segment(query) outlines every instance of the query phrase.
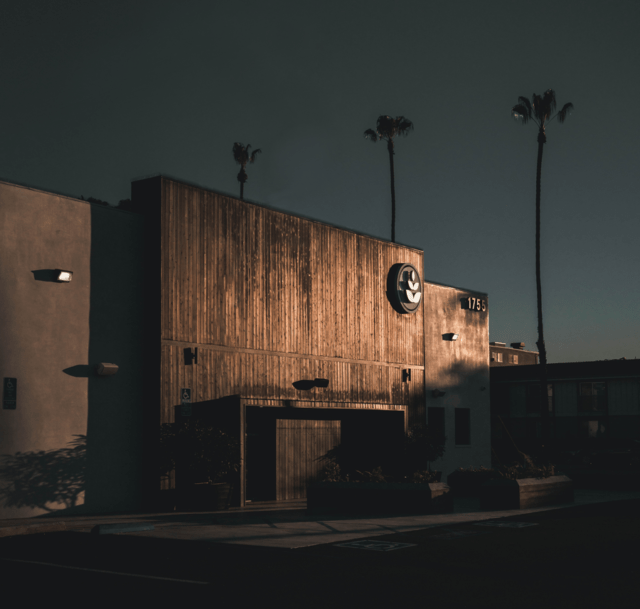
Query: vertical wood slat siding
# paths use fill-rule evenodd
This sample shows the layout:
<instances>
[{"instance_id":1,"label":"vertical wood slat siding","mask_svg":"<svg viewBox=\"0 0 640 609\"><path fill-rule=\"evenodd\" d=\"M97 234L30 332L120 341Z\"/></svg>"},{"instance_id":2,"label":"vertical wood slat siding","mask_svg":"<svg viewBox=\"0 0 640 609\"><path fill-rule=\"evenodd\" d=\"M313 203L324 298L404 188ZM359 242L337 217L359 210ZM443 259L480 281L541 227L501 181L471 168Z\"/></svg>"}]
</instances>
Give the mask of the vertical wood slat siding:
<instances>
[{"instance_id":1,"label":"vertical wood slat siding","mask_svg":"<svg viewBox=\"0 0 640 609\"><path fill-rule=\"evenodd\" d=\"M337 420L323 420L277 419L276 424L276 499L281 500L306 498L306 485L316 479L323 465L317 459L340 443L341 422Z\"/></svg>"},{"instance_id":2,"label":"vertical wood slat siding","mask_svg":"<svg viewBox=\"0 0 640 609\"><path fill-rule=\"evenodd\" d=\"M163 178L161 207L162 339L210 345L397 363L404 367L424 365L424 328L422 307L414 315L400 315L391 308L386 295L386 276L393 263L408 262L422 270L423 257L421 252L260 207ZM164 347L162 356L172 358L162 366L164 397L162 418L166 421L177 399L176 386L181 382L198 383L192 400L213 399L234 393L249 396L288 399L304 398L354 401L357 397L370 402L395 403L402 399L419 402L416 392L423 389L414 381L404 397L399 369L366 364L355 365L309 360L304 368L291 357L279 361L270 355L244 354L241 361L237 355L199 351L200 362L188 372L183 368L181 348L173 352ZM290 384L304 374L330 379L329 389L299 394ZM187 382L186 373L196 376Z\"/></svg>"},{"instance_id":3,"label":"vertical wood slat siding","mask_svg":"<svg viewBox=\"0 0 640 609\"><path fill-rule=\"evenodd\" d=\"M162 389L161 422L173 422L174 406L180 403L180 390L185 387L191 389L192 402L212 400L231 395L241 395L247 398L281 400L305 400L325 402L398 404L407 403L410 407L410 421L414 420L413 412L420 413L424 411L421 374L422 369L414 369L411 383L402 383L402 370L396 367L353 364L345 362L286 357L275 355L225 352L199 347L198 365L183 366L183 347L164 344L162 348ZM289 382L291 378L331 378L329 388L298 392ZM403 395L403 386L408 388Z\"/></svg>"}]
</instances>

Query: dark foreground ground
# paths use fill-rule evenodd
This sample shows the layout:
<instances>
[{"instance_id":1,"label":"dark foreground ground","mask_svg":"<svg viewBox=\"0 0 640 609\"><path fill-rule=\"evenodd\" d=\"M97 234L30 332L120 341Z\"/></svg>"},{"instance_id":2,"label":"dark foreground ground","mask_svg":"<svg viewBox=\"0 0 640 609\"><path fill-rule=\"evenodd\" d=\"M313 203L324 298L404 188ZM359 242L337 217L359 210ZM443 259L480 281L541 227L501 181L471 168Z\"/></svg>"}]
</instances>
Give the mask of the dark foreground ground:
<instances>
[{"instance_id":1,"label":"dark foreground ground","mask_svg":"<svg viewBox=\"0 0 640 609\"><path fill-rule=\"evenodd\" d=\"M529 514L499 520L503 523L538 523L533 526L496 527L460 524L374 538L376 542L391 541L415 545L396 550L382 551L325 545L289 550L164 539L119 534L101 536L78 532L49 533L0 539L0 565L4 600L15 599L11 604L41 607L73 604L166 605L228 607L387 607L542 608L637 607L639 602L638 550L640 543L640 500L634 499Z\"/></svg>"}]
</instances>

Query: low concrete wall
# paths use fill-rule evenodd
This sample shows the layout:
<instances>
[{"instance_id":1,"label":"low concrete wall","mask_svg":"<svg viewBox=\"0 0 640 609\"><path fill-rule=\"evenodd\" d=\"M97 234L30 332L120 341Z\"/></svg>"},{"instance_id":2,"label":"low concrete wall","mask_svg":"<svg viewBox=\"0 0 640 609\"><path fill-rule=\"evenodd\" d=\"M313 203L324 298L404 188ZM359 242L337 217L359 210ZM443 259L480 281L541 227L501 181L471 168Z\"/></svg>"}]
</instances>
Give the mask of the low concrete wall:
<instances>
[{"instance_id":1,"label":"low concrete wall","mask_svg":"<svg viewBox=\"0 0 640 609\"><path fill-rule=\"evenodd\" d=\"M327 511L368 514L381 513L414 513L418 514L449 513L453 511L453 502L449 487L444 483L417 484L403 483L369 483L347 482L323 482L309 485L307 489L307 507L310 512Z\"/></svg>"},{"instance_id":2,"label":"low concrete wall","mask_svg":"<svg viewBox=\"0 0 640 609\"><path fill-rule=\"evenodd\" d=\"M570 503L574 500L573 487L573 481L566 476L552 476L544 479L528 478L518 480L496 479L487 481L481 486L479 496L482 509L506 510L511 509L524 509L543 506Z\"/></svg>"}]
</instances>

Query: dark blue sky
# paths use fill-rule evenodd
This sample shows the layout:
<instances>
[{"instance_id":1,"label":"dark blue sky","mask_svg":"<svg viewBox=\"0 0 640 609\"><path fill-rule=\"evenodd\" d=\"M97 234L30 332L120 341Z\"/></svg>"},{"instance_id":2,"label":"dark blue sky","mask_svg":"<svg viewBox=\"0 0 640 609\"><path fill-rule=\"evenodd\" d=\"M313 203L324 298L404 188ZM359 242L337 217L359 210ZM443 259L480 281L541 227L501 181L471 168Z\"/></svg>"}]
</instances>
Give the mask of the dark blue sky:
<instances>
[{"instance_id":1,"label":"dark blue sky","mask_svg":"<svg viewBox=\"0 0 640 609\"><path fill-rule=\"evenodd\" d=\"M518 97L554 88L560 105L572 101L576 109L563 125L553 122L547 131L542 180L542 267L546 343L551 362L640 357L639 190L640 78L639 2L635 1L518 3L498 1L265 1L225 2L110 1L0 2L0 178L77 196L91 196L114 202L129 197L130 179L162 173L224 192L239 193L231 150L236 140L264 150L248 171L246 198L385 238L391 237L388 157L384 144L373 144L361 137L381 113L412 119L416 130L396 144L397 241L425 249L425 279L489 293L491 341L523 342L535 349L536 333L534 234L536 127L516 125L509 114Z\"/></svg>"}]
</instances>

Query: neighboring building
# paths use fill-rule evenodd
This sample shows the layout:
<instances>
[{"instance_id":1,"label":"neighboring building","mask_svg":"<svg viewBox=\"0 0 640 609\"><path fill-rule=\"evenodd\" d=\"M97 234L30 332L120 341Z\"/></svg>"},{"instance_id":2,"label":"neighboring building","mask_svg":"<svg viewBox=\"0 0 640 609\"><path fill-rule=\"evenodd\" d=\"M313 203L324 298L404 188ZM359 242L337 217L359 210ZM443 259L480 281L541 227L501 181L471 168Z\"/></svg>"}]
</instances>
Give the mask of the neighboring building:
<instances>
[{"instance_id":1,"label":"neighboring building","mask_svg":"<svg viewBox=\"0 0 640 609\"><path fill-rule=\"evenodd\" d=\"M159 424L190 416L230 422L240 438L242 456L240 501L304 499L306 480L318 470L317 458L339 442L369 451L400 436L410 423L428 421L448 435L445 456L431 466L446 474L460 466L490 464L488 305L487 295L421 280L423 251L307 219L160 176L132 183L132 213L12 184L0 183L0 261L2 342L0 346L0 371L5 387L0 436L0 518L27 516L58 509L97 512L137 509L180 481L173 476L160 481L154 456ZM117 364L116 376L97 376L99 363ZM71 283L57 283L55 270L72 271Z\"/></svg>"},{"instance_id":2,"label":"neighboring building","mask_svg":"<svg viewBox=\"0 0 640 609\"><path fill-rule=\"evenodd\" d=\"M512 343L510 347L506 347L506 343L498 342L490 342L490 367L495 367L521 365L530 365L539 363L539 353L536 351L531 351L525 350L525 343L522 342Z\"/></svg>"},{"instance_id":3,"label":"neighboring building","mask_svg":"<svg viewBox=\"0 0 640 609\"><path fill-rule=\"evenodd\" d=\"M555 441L568 447L577 445L589 438L599 438L619 443L632 440L640 440L640 360L622 360L548 364L548 386L549 406L552 422L552 436ZM523 441L523 446L540 438L539 385L539 366L514 366L491 369L491 392L492 438L499 442L505 438L504 429L496 417L501 416L515 441Z\"/></svg>"},{"instance_id":4,"label":"neighboring building","mask_svg":"<svg viewBox=\"0 0 640 609\"><path fill-rule=\"evenodd\" d=\"M142 216L113 208L10 183L0 182L0 376L3 380L3 406L0 413L0 518L24 517L64 508L104 511L130 510L140 505L143 479L141 436L150 423L144 422L140 406L143 396L141 373L144 354L141 331L142 307ZM95 365L108 362L119 366L116 376L97 376ZM58 270L71 271L71 282L57 282Z\"/></svg>"}]
</instances>

